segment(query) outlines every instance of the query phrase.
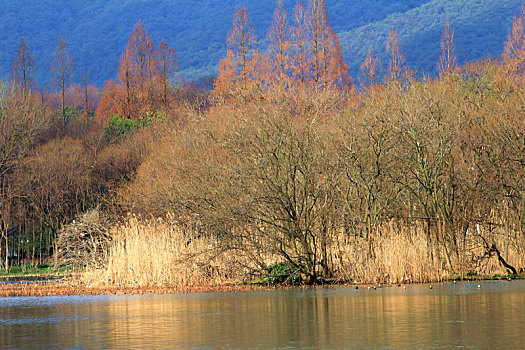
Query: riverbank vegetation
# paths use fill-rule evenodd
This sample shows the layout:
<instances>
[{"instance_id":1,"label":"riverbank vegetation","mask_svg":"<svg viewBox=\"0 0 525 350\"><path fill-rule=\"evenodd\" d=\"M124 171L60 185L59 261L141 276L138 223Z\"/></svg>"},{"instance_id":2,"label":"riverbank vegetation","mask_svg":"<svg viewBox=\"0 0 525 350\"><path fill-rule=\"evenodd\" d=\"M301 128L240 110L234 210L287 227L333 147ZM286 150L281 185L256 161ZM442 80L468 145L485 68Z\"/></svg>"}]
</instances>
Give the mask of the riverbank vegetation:
<instances>
[{"instance_id":1,"label":"riverbank vegetation","mask_svg":"<svg viewBox=\"0 0 525 350\"><path fill-rule=\"evenodd\" d=\"M364 283L402 283L439 281L458 275L520 274L525 267L525 64L524 8L513 24L502 59L481 61L457 67L454 58L454 32L449 23L444 27L438 77L417 78L403 63L402 49L393 30L385 46L390 56L390 64L383 77L372 52L363 64L359 84L349 77L337 36L331 28L323 1L313 0L306 6L298 5L290 18L279 5L269 34L267 52L257 52L250 44L253 37L246 10L237 11L229 39L230 48L210 94L190 84L170 87L166 78L174 68L174 52L161 43L157 50L139 22L119 65L119 81L106 84L96 111L71 120L34 96L11 87L2 99L2 119L13 118L27 135L17 131L2 140L6 156L0 164L2 180L2 249L7 269L10 249L35 264L39 258L57 266L72 264L87 268L80 278L87 284L102 287L115 285L142 288L211 285L254 280L313 284L338 281Z\"/></svg>"}]
</instances>

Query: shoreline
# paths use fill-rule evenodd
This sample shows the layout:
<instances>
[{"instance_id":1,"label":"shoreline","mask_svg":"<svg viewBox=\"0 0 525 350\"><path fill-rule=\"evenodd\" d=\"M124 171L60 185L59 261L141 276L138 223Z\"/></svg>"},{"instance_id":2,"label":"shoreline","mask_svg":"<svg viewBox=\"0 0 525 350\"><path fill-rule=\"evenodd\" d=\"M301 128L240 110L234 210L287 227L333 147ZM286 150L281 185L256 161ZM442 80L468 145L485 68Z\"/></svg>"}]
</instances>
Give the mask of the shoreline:
<instances>
[{"instance_id":1,"label":"shoreline","mask_svg":"<svg viewBox=\"0 0 525 350\"><path fill-rule=\"evenodd\" d=\"M273 284L238 283L225 283L216 285L198 286L145 286L141 287L116 285L106 286L94 286L81 284L71 280L25 281L7 283L0 280L0 298L19 297L71 296L119 295L144 295L167 294L224 292L261 291L301 289L310 289L334 287L370 288L376 286L388 288L422 284L464 282L505 280L509 281L525 279L525 275L509 276L469 276L462 278L451 278L434 282L417 282L397 284L363 284L347 282L342 282L325 284L307 285Z\"/></svg>"}]
</instances>

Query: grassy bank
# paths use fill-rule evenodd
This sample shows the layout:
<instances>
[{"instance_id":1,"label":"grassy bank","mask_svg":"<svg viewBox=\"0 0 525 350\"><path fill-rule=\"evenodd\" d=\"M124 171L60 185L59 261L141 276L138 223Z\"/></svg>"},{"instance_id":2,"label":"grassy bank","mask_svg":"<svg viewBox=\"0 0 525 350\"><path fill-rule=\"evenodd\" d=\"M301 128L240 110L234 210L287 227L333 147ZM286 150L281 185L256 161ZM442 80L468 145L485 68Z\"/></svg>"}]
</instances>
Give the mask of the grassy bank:
<instances>
[{"instance_id":1,"label":"grassy bank","mask_svg":"<svg viewBox=\"0 0 525 350\"><path fill-rule=\"evenodd\" d=\"M21 265L14 265L10 266L8 273L3 268L0 272L0 281L5 278L20 277L45 277L65 275L69 275L75 273L81 272L81 269L68 266L61 266L55 269L53 266L46 264L40 264L36 265L28 264Z\"/></svg>"}]
</instances>

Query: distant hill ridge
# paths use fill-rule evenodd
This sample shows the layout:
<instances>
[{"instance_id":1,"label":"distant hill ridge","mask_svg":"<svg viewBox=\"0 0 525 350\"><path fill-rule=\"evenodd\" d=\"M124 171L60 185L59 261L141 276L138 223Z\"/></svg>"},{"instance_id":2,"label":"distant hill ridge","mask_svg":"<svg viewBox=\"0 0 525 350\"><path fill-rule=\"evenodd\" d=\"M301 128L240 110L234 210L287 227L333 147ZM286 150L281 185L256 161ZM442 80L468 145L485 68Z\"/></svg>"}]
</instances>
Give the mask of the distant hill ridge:
<instances>
[{"instance_id":1,"label":"distant hill ridge","mask_svg":"<svg viewBox=\"0 0 525 350\"><path fill-rule=\"evenodd\" d=\"M0 76L7 78L21 35L24 34L28 46L36 61L35 79L40 86L47 85L49 78L49 69L58 34L62 34L67 40L78 77L86 69L94 84L101 86L109 79L115 77L120 55L135 24L140 18L156 43L163 39L179 53L179 62L182 74L188 79L215 74L218 62L225 54L227 33L230 28L232 15L239 4L246 6L260 40L264 40L275 6L275 0L254 1L224 0L197 1L191 0L67 0L15 0L0 2ZM500 55L509 27L523 0L326 0L332 25L340 36L346 60L355 78L369 47L382 56L388 30L394 28L399 31L401 44L408 64L420 73L434 73L439 51L439 40L442 26L446 18L450 18L456 31L458 62ZM295 4L294 0L285 0L285 6L290 13Z\"/></svg>"}]
</instances>

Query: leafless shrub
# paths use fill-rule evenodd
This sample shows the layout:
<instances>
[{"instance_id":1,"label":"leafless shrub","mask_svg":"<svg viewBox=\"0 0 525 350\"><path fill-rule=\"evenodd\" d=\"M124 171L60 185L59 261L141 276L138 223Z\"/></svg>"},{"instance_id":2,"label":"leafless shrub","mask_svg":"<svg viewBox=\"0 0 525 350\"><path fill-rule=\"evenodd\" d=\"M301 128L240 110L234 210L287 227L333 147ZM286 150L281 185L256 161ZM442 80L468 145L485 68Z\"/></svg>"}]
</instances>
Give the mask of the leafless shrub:
<instances>
[{"instance_id":1,"label":"leafless shrub","mask_svg":"<svg viewBox=\"0 0 525 350\"><path fill-rule=\"evenodd\" d=\"M62 227L58 234L56 245L58 249L58 260L61 265L71 264L77 266L89 266L97 268L103 267L108 263L107 259L108 249L111 242L111 238L108 232L108 223L100 213L98 209L94 209L85 213L78 220L73 220L73 222Z\"/></svg>"}]
</instances>

